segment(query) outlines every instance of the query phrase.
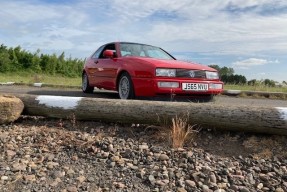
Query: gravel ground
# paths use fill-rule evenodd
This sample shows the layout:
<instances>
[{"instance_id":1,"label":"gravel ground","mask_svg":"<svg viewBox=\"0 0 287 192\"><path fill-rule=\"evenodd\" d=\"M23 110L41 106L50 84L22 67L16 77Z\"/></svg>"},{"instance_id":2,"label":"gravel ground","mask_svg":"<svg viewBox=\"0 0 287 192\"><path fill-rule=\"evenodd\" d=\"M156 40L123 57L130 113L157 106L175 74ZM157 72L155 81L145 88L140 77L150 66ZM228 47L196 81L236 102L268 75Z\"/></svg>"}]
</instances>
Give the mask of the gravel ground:
<instances>
[{"instance_id":1,"label":"gravel ground","mask_svg":"<svg viewBox=\"0 0 287 192\"><path fill-rule=\"evenodd\" d=\"M254 191L269 191L282 192L287 191L287 139L282 136L256 135L240 133L219 132L208 130L202 130L198 133L193 133L188 139L184 147L175 149L171 147L171 141L168 128L140 125L130 125L108 124L97 122L79 122L75 120L52 120L39 117L29 117L23 117L13 124L0 126L0 191L19 191L23 192L38 191L59 191L63 192L86 191L192 191L216 192L231 191L249 192Z\"/></svg>"}]
</instances>

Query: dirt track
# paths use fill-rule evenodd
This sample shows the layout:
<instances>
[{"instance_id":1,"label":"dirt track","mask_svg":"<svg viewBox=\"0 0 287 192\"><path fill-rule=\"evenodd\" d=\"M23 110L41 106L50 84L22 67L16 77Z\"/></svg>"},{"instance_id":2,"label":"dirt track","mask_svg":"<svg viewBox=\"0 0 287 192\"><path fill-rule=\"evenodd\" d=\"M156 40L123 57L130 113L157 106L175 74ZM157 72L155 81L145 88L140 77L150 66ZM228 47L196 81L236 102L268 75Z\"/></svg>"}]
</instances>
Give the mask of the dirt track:
<instances>
[{"instance_id":1,"label":"dirt track","mask_svg":"<svg viewBox=\"0 0 287 192\"><path fill-rule=\"evenodd\" d=\"M65 96L84 97L105 98L114 99L118 99L117 93L115 92L103 90L95 90L94 94L87 94L83 93L80 89L64 88L39 87L17 86L0 86L0 93L4 94L8 93L15 94L22 94L24 93L36 95L56 95ZM230 105L240 105L255 106L278 107L287 107L287 101L285 100L262 99L254 98L255 99L247 98L243 98L223 96L217 96L214 102L216 103L220 103Z\"/></svg>"}]
</instances>

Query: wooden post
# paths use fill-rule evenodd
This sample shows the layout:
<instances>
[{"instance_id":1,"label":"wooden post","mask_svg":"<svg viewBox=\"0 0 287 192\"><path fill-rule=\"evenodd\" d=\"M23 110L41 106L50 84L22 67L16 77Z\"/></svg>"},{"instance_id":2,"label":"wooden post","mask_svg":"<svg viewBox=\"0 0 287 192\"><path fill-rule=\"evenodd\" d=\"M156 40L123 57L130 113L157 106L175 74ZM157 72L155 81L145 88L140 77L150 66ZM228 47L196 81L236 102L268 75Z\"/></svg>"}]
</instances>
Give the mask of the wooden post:
<instances>
[{"instance_id":1,"label":"wooden post","mask_svg":"<svg viewBox=\"0 0 287 192\"><path fill-rule=\"evenodd\" d=\"M24 103L25 107L24 113L28 115L35 115L56 118L68 118L74 115L77 120L94 120L108 122L137 123L150 124L156 125L162 123L164 119L169 121L176 116L184 116L188 115L188 122L191 126L195 124L205 128L211 128L220 130L237 131L265 133L283 135L287 135L287 107L265 107L243 106L235 106L221 105L214 103L199 103L177 102L146 101L138 100L124 100L110 99L90 98L74 97L52 96L18 95Z\"/></svg>"}]
</instances>

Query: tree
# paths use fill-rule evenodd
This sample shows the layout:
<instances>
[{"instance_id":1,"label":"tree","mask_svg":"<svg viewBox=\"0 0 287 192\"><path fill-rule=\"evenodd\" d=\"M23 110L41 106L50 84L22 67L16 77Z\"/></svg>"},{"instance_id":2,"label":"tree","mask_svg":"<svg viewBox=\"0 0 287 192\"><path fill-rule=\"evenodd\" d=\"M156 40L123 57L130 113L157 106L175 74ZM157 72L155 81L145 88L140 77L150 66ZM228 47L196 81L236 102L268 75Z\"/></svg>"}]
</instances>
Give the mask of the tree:
<instances>
[{"instance_id":1,"label":"tree","mask_svg":"<svg viewBox=\"0 0 287 192\"><path fill-rule=\"evenodd\" d=\"M234 69L233 68L229 68L224 66L224 67L220 69L220 72L221 76L225 76L223 75L228 76L235 74L234 73Z\"/></svg>"},{"instance_id":2,"label":"tree","mask_svg":"<svg viewBox=\"0 0 287 192\"><path fill-rule=\"evenodd\" d=\"M36 53L33 54L32 63L31 69L35 72L41 72L41 68L40 64L41 60L40 56L38 55L40 52L39 48L36 52Z\"/></svg>"},{"instance_id":3,"label":"tree","mask_svg":"<svg viewBox=\"0 0 287 192\"><path fill-rule=\"evenodd\" d=\"M15 49L11 48L8 50L10 60L11 60L10 66L10 70L12 71L16 71L20 69L18 68L22 67L19 65L18 57L17 57Z\"/></svg>"},{"instance_id":4,"label":"tree","mask_svg":"<svg viewBox=\"0 0 287 192\"><path fill-rule=\"evenodd\" d=\"M56 68L57 73L65 74L66 70L65 59L65 54L63 51L60 56L59 55L58 60L56 64L57 65Z\"/></svg>"},{"instance_id":5,"label":"tree","mask_svg":"<svg viewBox=\"0 0 287 192\"><path fill-rule=\"evenodd\" d=\"M53 55L49 57L49 61L46 67L46 70L49 74L54 75L56 74L56 67L58 59L56 54L51 54Z\"/></svg>"},{"instance_id":6,"label":"tree","mask_svg":"<svg viewBox=\"0 0 287 192\"><path fill-rule=\"evenodd\" d=\"M6 52L0 52L0 72L5 72L10 71L11 60L9 58L9 54Z\"/></svg>"},{"instance_id":7,"label":"tree","mask_svg":"<svg viewBox=\"0 0 287 192\"><path fill-rule=\"evenodd\" d=\"M248 85L255 86L257 84L257 80L255 79L251 79L253 80L249 80L247 83Z\"/></svg>"},{"instance_id":8,"label":"tree","mask_svg":"<svg viewBox=\"0 0 287 192\"><path fill-rule=\"evenodd\" d=\"M275 81L268 79L266 79L263 81L264 85L271 87L275 87L276 84Z\"/></svg>"},{"instance_id":9,"label":"tree","mask_svg":"<svg viewBox=\"0 0 287 192\"><path fill-rule=\"evenodd\" d=\"M218 65L217 65L207 65L210 67L216 69L219 73L221 69Z\"/></svg>"},{"instance_id":10,"label":"tree","mask_svg":"<svg viewBox=\"0 0 287 192\"><path fill-rule=\"evenodd\" d=\"M237 75L233 75L233 74L228 76L226 75L222 76L221 80L225 83L234 84L246 84L247 82L247 80L245 76L236 74Z\"/></svg>"},{"instance_id":11,"label":"tree","mask_svg":"<svg viewBox=\"0 0 287 192\"><path fill-rule=\"evenodd\" d=\"M0 72L5 72L10 71L10 69L11 61L9 56L10 56L8 52L7 47L2 44L1 43L0 50Z\"/></svg>"},{"instance_id":12,"label":"tree","mask_svg":"<svg viewBox=\"0 0 287 192\"><path fill-rule=\"evenodd\" d=\"M222 68L217 65L209 65L209 67L211 67L215 69L219 72L221 76L221 80L225 83L236 84L246 84L247 82L247 80L245 76L241 75L234 74L234 69L229 67L222 67Z\"/></svg>"}]
</instances>

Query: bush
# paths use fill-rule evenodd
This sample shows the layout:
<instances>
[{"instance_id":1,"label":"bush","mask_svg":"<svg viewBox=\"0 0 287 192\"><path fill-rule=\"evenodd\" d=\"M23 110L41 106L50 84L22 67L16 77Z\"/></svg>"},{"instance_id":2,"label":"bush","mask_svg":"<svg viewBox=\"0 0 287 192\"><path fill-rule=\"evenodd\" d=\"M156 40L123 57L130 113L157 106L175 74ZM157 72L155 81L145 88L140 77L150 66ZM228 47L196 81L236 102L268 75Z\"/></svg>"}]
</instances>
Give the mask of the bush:
<instances>
[{"instance_id":1,"label":"bush","mask_svg":"<svg viewBox=\"0 0 287 192\"><path fill-rule=\"evenodd\" d=\"M4 73L11 72L29 71L33 73L43 73L53 75L59 74L63 76L70 77L77 77L81 76L82 66L83 68L84 61L79 59L65 58L65 53L63 52L59 57L55 54L50 55L46 54L40 54L39 48L34 54L22 49L19 45L15 48L8 48L2 44L0 47L0 72Z\"/></svg>"}]
</instances>

